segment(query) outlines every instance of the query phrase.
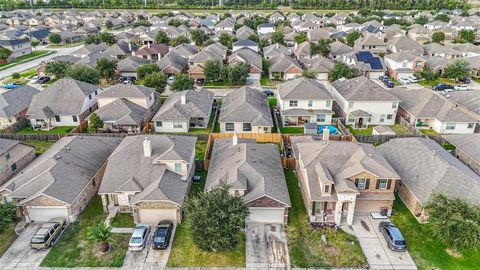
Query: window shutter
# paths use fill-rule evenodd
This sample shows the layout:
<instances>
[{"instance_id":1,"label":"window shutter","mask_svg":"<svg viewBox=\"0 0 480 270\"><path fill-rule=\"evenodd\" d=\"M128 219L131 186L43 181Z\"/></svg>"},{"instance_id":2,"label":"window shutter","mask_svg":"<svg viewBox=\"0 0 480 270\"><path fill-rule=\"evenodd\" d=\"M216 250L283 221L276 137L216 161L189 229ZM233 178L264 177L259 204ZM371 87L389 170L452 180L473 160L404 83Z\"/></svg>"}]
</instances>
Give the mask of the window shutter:
<instances>
[{"instance_id":1,"label":"window shutter","mask_svg":"<svg viewBox=\"0 0 480 270\"><path fill-rule=\"evenodd\" d=\"M379 189L380 179L376 179L376 189Z\"/></svg>"},{"instance_id":2,"label":"window shutter","mask_svg":"<svg viewBox=\"0 0 480 270\"><path fill-rule=\"evenodd\" d=\"M358 185L359 179L355 179L355 186L358 187Z\"/></svg>"},{"instance_id":3,"label":"window shutter","mask_svg":"<svg viewBox=\"0 0 480 270\"><path fill-rule=\"evenodd\" d=\"M390 179L388 179L387 182L387 189L390 189L391 188L391 184L392 180Z\"/></svg>"},{"instance_id":4,"label":"window shutter","mask_svg":"<svg viewBox=\"0 0 480 270\"><path fill-rule=\"evenodd\" d=\"M365 189L367 189L368 191L369 187L370 179L366 179Z\"/></svg>"}]
</instances>

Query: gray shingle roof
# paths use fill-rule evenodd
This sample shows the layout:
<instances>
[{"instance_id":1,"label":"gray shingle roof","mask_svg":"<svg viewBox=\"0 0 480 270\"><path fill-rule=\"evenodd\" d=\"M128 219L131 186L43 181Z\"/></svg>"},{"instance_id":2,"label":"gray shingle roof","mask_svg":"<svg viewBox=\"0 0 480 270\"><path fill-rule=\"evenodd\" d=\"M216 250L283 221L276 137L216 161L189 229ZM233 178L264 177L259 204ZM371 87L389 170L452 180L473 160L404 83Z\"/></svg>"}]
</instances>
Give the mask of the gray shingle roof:
<instances>
[{"instance_id":1,"label":"gray shingle roof","mask_svg":"<svg viewBox=\"0 0 480 270\"><path fill-rule=\"evenodd\" d=\"M245 140L239 139L238 145L233 145L232 139L215 139L205 187L206 192L220 185L225 184L229 185L233 189L247 190L242 199L247 203L255 200L264 196L268 196L282 203L287 206L290 206L290 199L277 146L273 144L256 144L254 140Z\"/></svg>"},{"instance_id":2,"label":"gray shingle roof","mask_svg":"<svg viewBox=\"0 0 480 270\"><path fill-rule=\"evenodd\" d=\"M10 149L20 143L20 141L7 139L1 139L0 137L0 155L2 155Z\"/></svg>"},{"instance_id":3,"label":"gray shingle roof","mask_svg":"<svg viewBox=\"0 0 480 270\"><path fill-rule=\"evenodd\" d=\"M145 59L141 57L135 56L128 56L127 58L120 60L117 64L117 69L123 72L134 72L136 73L137 68L145 64L151 63L150 62L150 60Z\"/></svg>"},{"instance_id":4,"label":"gray shingle roof","mask_svg":"<svg viewBox=\"0 0 480 270\"><path fill-rule=\"evenodd\" d=\"M244 86L231 92L224 97L219 118L219 122L238 122L251 123L252 126L273 126L273 122L267 96L262 92L248 86Z\"/></svg>"},{"instance_id":5,"label":"gray shingle roof","mask_svg":"<svg viewBox=\"0 0 480 270\"><path fill-rule=\"evenodd\" d=\"M333 82L332 84L335 89L348 101L399 101L399 99L387 91L382 87L372 80L365 77L355 77L357 78L348 79L342 78Z\"/></svg>"},{"instance_id":6,"label":"gray shingle roof","mask_svg":"<svg viewBox=\"0 0 480 270\"><path fill-rule=\"evenodd\" d=\"M431 197L434 193L441 193L450 196L463 198L469 202L477 204L480 203L480 177L467 167L451 154L438 144L432 140L425 138L402 138L392 140L377 147L378 151L384 156L401 177L402 182L415 196L421 204L425 204Z\"/></svg>"},{"instance_id":7,"label":"gray shingle roof","mask_svg":"<svg viewBox=\"0 0 480 270\"><path fill-rule=\"evenodd\" d=\"M442 137L466 154L476 161L480 163L480 133L475 133L474 134L470 134L448 135L442 135Z\"/></svg>"},{"instance_id":8,"label":"gray shingle roof","mask_svg":"<svg viewBox=\"0 0 480 270\"><path fill-rule=\"evenodd\" d=\"M312 99L333 100L332 96L323 84L318 81L313 79L308 79L303 77L292 80L290 80L284 83L277 85L277 89L279 93L280 99Z\"/></svg>"},{"instance_id":9,"label":"gray shingle roof","mask_svg":"<svg viewBox=\"0 0 480 270\"><path fill-rule=\"evenodd\" d=\"M121 141L117 138L98 137L84 136L86 137L70 136L61 139L14 177L5 184L1 189L11 191L12 198L18 198L26 201L43 194L59 200L68 204L72 203L95 175Z\"/></svg>"},{"instance_id":10,"label":"gray shingle roof","mask_svg":"<svg viewBox=\"0 0 480 270\"><path fill-rule=\"evenodd\" d=\"M99 99L101 97L106 97L129 98L135 98L139 97L142 98L146 98L150 96L154 91L155 93L155 89L148 87L147 87L140 85L135 85L117 84L112 86L111 86L98 95Z\"/></svg>"},{"instance_id":11,"label":"gray shingle roof","mask_svg":"<svg viewBox=\"0 0 480 270\"><path fill-rule=\"evenodd\" d=\"M118 125L140 125L141 121L147 110L147 109L132 102L124 98L120 98L105 105L96 110L95 113L105 122L113 122Z\"/></svg>"},{"instance_id":12,"label":"gray shingle roof","mask_svg":"<svg viewBox=\"0 0 480 270\"><path fill-rule=\"evenodd\" d=\"M29 105L32 100L33 96L40 92L38 89L32 87L27 85L23 85L23 86L9 90L0 94L0 117L8 118L16 115L28 108Z\"/></svg>"},{"instance_id":13,"label":"gray shingle roof","mask_svg":"<svg viewBox=\"0 0 480 270\"><path fill-rule=\"evenodd\" d=\"M193 90L188 90L172 93L167 99L152 119L154 121L189 120L193 117L202 117L204 118L209 116L211 112L215 94L203 88L199 91ZM181 104L181 98L183 94L185 95L186 104Z\"/></svg>"}]
</instances>

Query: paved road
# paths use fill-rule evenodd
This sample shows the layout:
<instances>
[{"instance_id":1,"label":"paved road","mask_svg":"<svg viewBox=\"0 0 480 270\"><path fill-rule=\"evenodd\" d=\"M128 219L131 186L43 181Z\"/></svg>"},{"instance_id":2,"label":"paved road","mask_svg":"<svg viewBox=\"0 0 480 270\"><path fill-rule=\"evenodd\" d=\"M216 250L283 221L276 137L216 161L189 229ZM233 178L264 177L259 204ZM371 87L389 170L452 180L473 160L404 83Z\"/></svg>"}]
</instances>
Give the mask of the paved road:
<instances>
[{"instance_id":1,"label":"paved road","mask_svg":"<svg viewBox=\"0 0 480 270\"><path fill-rule=\"evenodd\" d=\"M7 77L11 76L12 73L17 72L19 73L33 68L37 67L42 61L47 60L59 55L67 55L84 46L83 44L78 46L67 48L47 49L49 48L36 48L39 50L49 50L56 51L56 53L55 54L51 54L44 57L38 58L28 62L16 65L4 70L0 71L0 80L2 80Z\"/></svg>"}]
</instances>

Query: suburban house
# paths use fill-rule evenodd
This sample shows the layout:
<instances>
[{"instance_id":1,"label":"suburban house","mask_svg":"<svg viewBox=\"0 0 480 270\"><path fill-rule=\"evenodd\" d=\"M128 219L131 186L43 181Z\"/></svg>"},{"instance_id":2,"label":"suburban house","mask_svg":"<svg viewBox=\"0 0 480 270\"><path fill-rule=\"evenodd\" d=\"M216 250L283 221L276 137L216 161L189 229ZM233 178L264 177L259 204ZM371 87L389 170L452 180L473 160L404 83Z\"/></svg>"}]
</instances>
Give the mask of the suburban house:
<instances>
[{"instance_id":1,"label":"suburban house","mask_svg":"<svg viewBox=\"0 0 480 270\"><path fill-rule=\"evenodd\" d=\"M306 69L315 73L316 73L316 78L317 80L326 81L328 80L328 76L329 72L333 69L335 65L334 61L328 58L322 57L318 57L314 59L311 59L305 58L301 60L301 62Z\"/></svg>"},{"instance_id":2,"label":"suburban house","mask_svg":"<svg viewBox=\"0 0 480 270\"><path fill-rule=\"evenodd\" d=\"M283 126L302 126L306 123L316 123L319 125L330 125L332 121L332 116L334 113L332 110L333 102L334 98L322 83L313 79L299 78L277 85L278 95L278 103L282 120Z\"/></svg>"},{"instance_id":3,"label":"suburban house","mask_svg":"<svg viewBox=\"0 0 480 270\"><path fill-rule=\"evenodd\" d=\"M378 79L378 77L384 75L387 70L385 66L384 59L370 52L366 51L361 51L359 52L354 52L342 55L342 61L346 64L357 69L359 74L368 78L373 79Z\"/></svg>"},{"instance_id":4,"label":"suburban house","mask_svg":"<svg viewBox=\"0 0 480 270\"><path fill-rule=\"evenodd\" d=\"M117 62L116 69L116 73L117 75L126 76L130 76L135 78L138 79L137 70L137 68L143 65L151 63L150 60L140 57L131 55Z\"/></svg>"},{"instance_id":5,"label":"suburban house","mask_svg":"<svg viewBox=\"0 0 480 270\"><path fill-rule=\"evenodd\" d=\"M0 185L2 185L8 180L16 173L21 170L33 160L34 160L36 156L35 151L35 147L22 142L16 140L4 139L0 139Z\"/></svg>"},{"instance_id":6,"label":"suburban house","mask_svg":"<svg viewBox=\"0 0 480 270\"><path fill-rule=\"evenodd\" d=\"M264 23L257 26L257 31L258 35L265 35L270 33L274 33L275 31L275 24L273 23Z\"/></svg>"},{"instance_id":7,"label":"suburban house","mask_svg":"<svg viewBox=\"0 0 480 270\"><path fill-rule=\"evenodd\" d=\"M99 86L79 81L69 78L64 78L57 81L45 89L34 95L26 114L33 129L51 129L58 126L77 126L92 112L97 108L97 95L103 91Z\"/></svg>"},{"instance_id":8,"label":"suburban house","mask_svg":"<svg viewBox=\"0 0 480 270\"><path fill-rule=\"evenodd\" d=\"M15 37L3 36L5 37L0 37L0 47L3 47L7 49L12 52L10 56L9 55L9 59L15 59L21 56L30 54L32 51L31 47L31 43L27 38L19 37Z\"/></svg>"},{"instance_id":9,"label":"suburban house","mask_svg":"<svg viewBox=\"0 0 480 270\"><path fill-rule=\"evenodd\" d=\"M32 100L33 96L40 92L39 90L28 85L22 85L22 86L0 93L0 129L3 129L25 118L25 116L28 107Z\"/></svg>"},{"instance_id":10,"label":"suburban house","mask_svg":"<svg viewBox=\"0 0 480 270\"><path fill-rule=\"evenodd\" d=\"M373 34L368 34L364 37L362 37L356 40L354 44L354 49L357 51L368 51L374 53L381 53L379 52L386 53L387 51L387 43L386 43L381 39L377 37Z\"/></svg>"},{"instance_id":11,"label":"suburban house","mask_svg":"<svg viewBox=\"0 0 480 270\"><path fill-rule=\"evenodd\" d=\"M168 53L156 63L159 67L161 72L166 73L164 74L170 75L179 74L186 70L187 70L188 63L188 59L172 51Z\"/></svg>"},{"instance_id":12,"label":"suburban house","mask_svg":"<svg viewBox=\"0 0 480 270\"><path fill-rule=\"evenodd\" d=\"M394 88L389 92L402 101L398 110L398 114L413 126L420 129L431 129L438 133L459 134L475 133L476 125L480 122L480 116L451 101L446 97L438 94L426 88L416 89L406 89Z\"/></svg>"},{"instance_id":13,"label":"suburban house","mask_svg":"<svg viewBox=\"0 0 480 270\"><path fill-rule=\"evenodd\" d=\"M447 135L441 136L446 140L455 147L455 156L467 166L479 175L480 175L480 134L477 133L475 134Z\"/></svg>"},{"instance_id":14,"label":"suburban house","mask_svg":"<svg viewBox=\"0 0 480 270\"><path fill-rule=\"evenodd\" d=\"M118 42L105 49L104 52L105 54L118 59L123 59L131 55L132 55L132 53L138 49L138 47L130 42L124 41L118 41Z\"/></svg>"},{"instance_id":15,"label":"suburban house","mask_svg":"<svg viewBox=\"0 0 480 270\"><path fill-rule=\"evenodd\" d=\"M286 224L288 220L288 210L291 204L277 145L273 144L257 144L254 139L238 139L235 135L231 138L221 139L215 139L210 160L208 173L205 185L205 192L209 192L213 189L227 187L230 194L241 197L249 209L249 215L247 222L275 224Z\"/></svg>"},{"instance_id":16,"label":"suburban house","mask_svg":"<svg viewBox=\"0 0 480 270\"><path fill-rule=\"evenodd\" d=\"M342 78L333 82L332 94L335 99L335 104L334 109L344 118L347 125L351 125L355 128L366 128L370 125L394 125L397 112L398 105L401 100L387 91L381 86L372 80L365 77L358 77L350 79Z\"/></svg>"},{"instance_id":17,"label":"suburban house","mask_svg":"<svg viewBox=\"0 0 480 270\"><path fill-rule=\"evenodd\" d=\"M248 48L258 53L259 51L259 47L257 43L251 40L247 39L242 39L244 40L239 40L233 43L232 46L232 52L234 52L240 49L244 48Z\"/></svg>"},{"instance_id":18,"label":"suburban house","mask_svg":"<svg viewBox=\"0 0 480 270\"><path fill-rule=\"evenodd\" d=\"M268 71L269 71L269 78L277 80L290 80L301 76L303 71L300 63L294 58L284 53L279 53L269 58L270 63Z\"/></svg>"},{"instance_id":19,"label":"suburban house","mask_svg":"<svg viewBox=\"0 0 480 270\"><path fill-rule=\"evenodd\" d=\"M274 127L267 96L262 92L248 86L244 86L239 89L232 91L225 96L222 103L218 120L221 133L270 133L272 128Z\"/></svg>"},{"instance_id":20,"label":"suburban house","mask_svg":"<svg viewBox=\"0 0 480 270\"><path fill-rule=\"evenodd\" d=\"M290 136L296 163L296 170L304 201L308 214L311 223L346 225L352 225L354 215L366 215L372 213L379 212L383 209L392 210L394 198L394 188L400 177L380 153L376 151L373 145L343 141L317 140L310 136Z\"/></svg>"},{"instance_id":21,"label":"suburban house","mask_svg":"<svg viewBox=\"0 0 480 270\"><path fill-rule=\"evenodd\" d=\"M403 78L410 76L413 76L415 72L422 71L426 64L426 61L420 56L412 52L408 51L402 51L395 53L389 54L384 56L385 65L387 69L388 75L394 79Z\"/></svg>"},{"instance_id":22,"label":"suburban house","mask_svg":"<svg viewBox=\"0 0 480 270\"><path fill-rule=\"evenodd\" d=\"M195 171L195 165L194 161L196 137L186 136L148 135L148 137L142 136L126 136L118 147L109 157L102 183L98 192L102 199L103 208L105 212L113 212L132 213L135 223L143 223L157 225L159 221L169 220L175 223L181 222L182 216L182 206L190 189L191 179Z\"/></svg>"},{"instance_id":23,"label":"suburban house","mask_svg":"<svg viewBox=\"0 0 480 270\"><path fill-rule=\"evenodd\" d=\"M137 51L134 54L139 57L150 60L154 60L155 61L161 58L169 52L169 46L164 44L154 44L148 43L147 45L141 48Z\"/></svg>"},{"instance_id":24,"label":"suburban house","mask_svg":"<svg viewBox=\"0 0 480 270\"><path fill-rule=\"evenodd\" d=\"M256 52L248 48L243 48L234 52L229 56L228 61L228 65L234 65L242 63L246 63L250 65L250 69L247 80L260 80L262 75L262 56Z\"/></svg>"},{"instance_id":25,"label":"suburban house","mask_svg":"<svg viewBox=\"0 0 480 270\"><path fill-rule=\"evenodd\" d=\"M399 138L391 140L377 147L378 150L392 166L402 179L396 186L396 190L399 196L408 208L417 218L421 222L425 222L426 214L424 208L425 204L431 199L433 194L443 194L450 197L456 197L464 199L468 202L474 204L480 204L480 176L474 172L432 139L415 137L413 138Z\"/></svg>"},{"instance_id":26,"label":"suburban house","mask_svg":"<svg viewBox=\"0 0 480 270\"><path fill-rule=\"evenodd\" d=\"M200 90L186 90L172 93L163 104L151 120L154 122L154 128L155 132L188 132L190 129L207 128L212 112L212 108L214 101L214 93L213 93L203 88Z\"/></svg>"},{"instance_id":27,"label":"suburban house","mask_svg":"<svg viewBox=\"0 0 480 270\"><path fill-rule=\"evenodd\" d=\"M45 222L55 218L61 217L70 222L74 222L96 193L100 185L108 157L120 143L120 139L116 138L81 136L71 136L62 138L10 180L0 188L0 193L6 202L14 202L18 207L17 215L25 218L27 222Z\"/></svg>"}]
</instances>

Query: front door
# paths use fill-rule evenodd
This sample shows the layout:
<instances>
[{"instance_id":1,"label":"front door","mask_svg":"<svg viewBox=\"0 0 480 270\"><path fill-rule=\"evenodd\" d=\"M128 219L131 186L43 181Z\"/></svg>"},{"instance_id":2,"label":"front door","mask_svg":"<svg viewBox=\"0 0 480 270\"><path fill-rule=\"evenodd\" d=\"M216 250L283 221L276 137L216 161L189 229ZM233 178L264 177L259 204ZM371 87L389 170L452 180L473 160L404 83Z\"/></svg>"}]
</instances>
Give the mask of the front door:
<instances>
[{"instance_id":1,"label":"front door","mask_svg":"<svg viewBox=\"0 0 480 270\"><path fill-rule=\"evenodd\" d=\"M363 126L363 118L358 118L358 126L361 127Z\"/></svg>"}]
</instances>

